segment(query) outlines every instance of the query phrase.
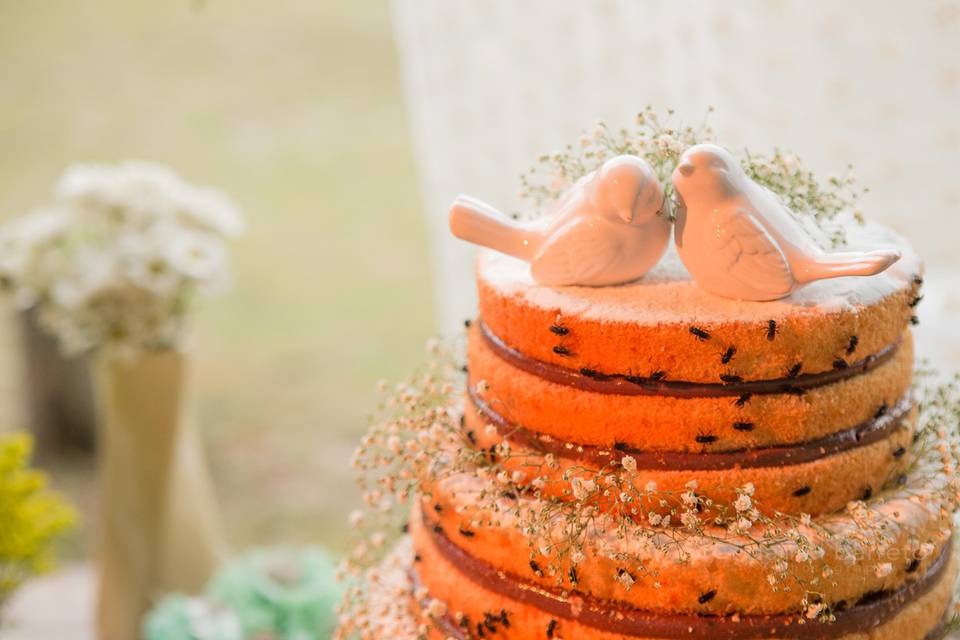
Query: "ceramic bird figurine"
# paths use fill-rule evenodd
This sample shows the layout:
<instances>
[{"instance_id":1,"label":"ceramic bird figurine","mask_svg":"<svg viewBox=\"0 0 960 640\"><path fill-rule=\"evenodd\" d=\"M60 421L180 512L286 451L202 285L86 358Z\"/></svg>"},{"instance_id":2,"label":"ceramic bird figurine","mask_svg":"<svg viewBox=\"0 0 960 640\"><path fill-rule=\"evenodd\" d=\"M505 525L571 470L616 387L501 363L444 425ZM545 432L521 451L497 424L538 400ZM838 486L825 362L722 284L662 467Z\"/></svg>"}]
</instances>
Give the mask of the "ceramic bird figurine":
<instances>
[{"instance_id":1,"label":"ceramic bird figurine","mask_svg":"<svg viewBox=\"0 0 960 640\"><path fill-rule=\"evenodd\" d=\"M550 286L578 285L601 286L618 284L638 279L659 261L669 242L670 223L663 209L665 203L663 187L647 161L632 155L622 155L607 160L595 171L578 180L552 207L549 216L527 223L517 223L483 201L461 195L452 204L449 214L450 229L456 237L530 262L532 277L540 284Z\"/></svg>"},{"instance_id":2,"label":"ceramic bird figurine","mask_svg":"<svg viewBox=\"0 0 960 640\"><path fill-rule=\"evenodd\" d=\"M708 143L690 147L683 155L672 176L679 202L675 227L675 242L681 259L699 286L716 295L735 299L764 301L782 298L804 285L817 280L847 276L870 276L884 271L900 258L900 252L893 249L879 249L874 251L825 253L802 227L792 212L775 194L750 179L735 159L723 148Z\"/></svg>"}]
</instances>

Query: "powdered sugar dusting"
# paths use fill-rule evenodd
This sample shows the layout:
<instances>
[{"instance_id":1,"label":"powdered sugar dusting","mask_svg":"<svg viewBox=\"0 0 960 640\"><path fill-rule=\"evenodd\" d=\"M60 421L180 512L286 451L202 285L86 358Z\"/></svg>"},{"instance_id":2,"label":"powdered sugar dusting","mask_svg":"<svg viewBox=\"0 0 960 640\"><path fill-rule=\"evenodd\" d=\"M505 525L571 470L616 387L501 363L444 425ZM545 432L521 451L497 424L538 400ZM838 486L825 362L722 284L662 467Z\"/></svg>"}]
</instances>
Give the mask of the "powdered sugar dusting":
<instances>
[{"instance_id":1,"label":"powdered sugar dusting","mask_svg":"<svg viewBox=\"0 0 960 640\"><path fill-rule=\"evenodd\" d=\"M847 227L847 250L865 250L887 248L899 248L904 257L884 273L868 277L845 277L811 283L783 299L766 302L736 301L709 294L697 286L681 262L673 245L656 267L640 280L622 285L606 287L548 287L539 285L532 279L528 263L491 251L482 251L478 259L478 278L504 295L520 296L530 305L555 311L566 316L578 316L601 321L652 324L686 323L694 319L701 322L721 324L725 322L761 322L789 315L832 313L871 305L900 290L910 286L914 277L922 273L922 262L906 240L888 228L874 223Z\"/></svg>"}]
</instances>

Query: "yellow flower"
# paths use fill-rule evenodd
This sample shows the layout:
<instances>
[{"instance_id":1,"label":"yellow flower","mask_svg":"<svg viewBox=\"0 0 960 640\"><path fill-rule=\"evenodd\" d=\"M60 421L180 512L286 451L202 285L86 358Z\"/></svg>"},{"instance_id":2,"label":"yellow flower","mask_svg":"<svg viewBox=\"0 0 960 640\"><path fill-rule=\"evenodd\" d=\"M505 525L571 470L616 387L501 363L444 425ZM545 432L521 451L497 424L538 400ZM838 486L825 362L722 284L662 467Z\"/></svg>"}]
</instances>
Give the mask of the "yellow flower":
<instances>
[{"instance_id":1,"label":"yellow flower","mask_svg":"<svg viewBox=\"0 0 960 640\"><path fill-rule=\"evenodd\" d=\"M0 603L4 602L20 584L30 577L51 570L54 565L54 544L61 535L74 524L76 517L75 511L56 494L48 490L46 475L27 466L33 442L27 434L0 434Z\"/></svg>"}]
</instances>

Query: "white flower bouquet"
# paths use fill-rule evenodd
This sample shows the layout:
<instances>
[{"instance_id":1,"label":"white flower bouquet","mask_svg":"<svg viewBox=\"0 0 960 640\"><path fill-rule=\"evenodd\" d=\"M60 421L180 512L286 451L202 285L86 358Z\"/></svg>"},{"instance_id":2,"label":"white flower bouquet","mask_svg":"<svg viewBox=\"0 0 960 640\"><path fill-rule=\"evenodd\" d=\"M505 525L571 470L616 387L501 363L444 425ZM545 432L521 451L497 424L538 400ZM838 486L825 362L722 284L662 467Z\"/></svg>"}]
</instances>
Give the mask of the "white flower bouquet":
<instances>
[{"instance_id":1,"label":"white flower bouquet","mask_svg":"<svg viewBox=\"0 0 960 640\"><path fill-rule=\"evenodd\" d=\"M226 552L215 499L188 401L189 356L184 348L186 317L197 294L221 291L229 277L226 240L242 231L242 216L222 193L188 184L164 166L129 162L116 165L78 165L68 169L57 185L52 203L46 208L0 227L0 284L10 292L20 309L33 309L41 327L57 336L67 354L91 352L99 430L99 530L97 627L100 637L131 638L139 636L140 620L156 593L171 590L193 593L205 583Z\"/></svg>"},{"instance_id":2,"label":"white flower bouquet","mask_svg":"<svg viewBox=\"0 0 960 640\"><path fill-rule=\"evenodd\" d=\"M225 240L243 231L243 219L237 208L219 191L190 185L166 167L142 162L127 162L116 165L77 165L68 169L59 181L52 205L0 227L0 286L12 293L19 309L36 308L41 324L58 337L66 353L77 353L100 347L119 351L164 349L178 346L183 338L183 320L196 293L220 292L230 279Z\"/></svg>"}]
</instances>

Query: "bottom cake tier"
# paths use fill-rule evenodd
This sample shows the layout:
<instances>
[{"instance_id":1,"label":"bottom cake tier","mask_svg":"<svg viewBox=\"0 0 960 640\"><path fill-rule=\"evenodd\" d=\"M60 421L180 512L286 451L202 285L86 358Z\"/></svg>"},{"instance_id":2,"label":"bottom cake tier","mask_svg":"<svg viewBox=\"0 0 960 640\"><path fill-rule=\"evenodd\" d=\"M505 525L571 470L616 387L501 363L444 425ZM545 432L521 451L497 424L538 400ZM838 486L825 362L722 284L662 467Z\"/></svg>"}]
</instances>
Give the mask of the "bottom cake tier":
<instances>
[{"instance_id":1,"label":"bottom cake tier","mask_svg":"<svg viewBox=\"0 0 960 640\"><path fill-rule=\"evenodd\" d=\"M441 542L425 555L422 548L418 553L408 535L369 576L363 637L381 640L463 640L479 638L572 640L579 639L626 640L681 638L735 638L871 640L928 640L945 637L945 625L959 563L949 544L921 577L895 591L875 594L840 613L833 624L807 620L793 616L738 616L654 615L618 606L614 603L573 599L574 604L534 585L518 582L504 587L507 576L495 570L484 579L466 573L478 567L457 565ZM430 566L431 576L444 576L445 583L429 591L421 583L421 566Z\"/></svg>"}]
</instances>

